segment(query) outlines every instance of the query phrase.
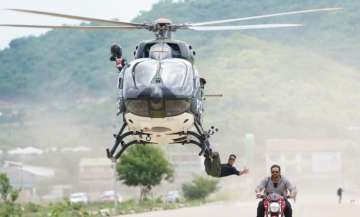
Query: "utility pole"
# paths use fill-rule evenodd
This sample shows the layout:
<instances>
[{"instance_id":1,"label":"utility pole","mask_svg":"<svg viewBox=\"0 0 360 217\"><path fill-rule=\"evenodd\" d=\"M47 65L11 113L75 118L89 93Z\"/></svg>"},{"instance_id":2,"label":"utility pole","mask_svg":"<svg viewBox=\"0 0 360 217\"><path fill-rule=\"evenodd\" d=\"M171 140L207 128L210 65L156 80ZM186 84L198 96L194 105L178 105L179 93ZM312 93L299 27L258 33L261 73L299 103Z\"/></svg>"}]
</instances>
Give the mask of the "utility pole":
<instances>
[{"instance_id":1,"label":"utility pole","mask_svg":"<svg viewBox=\"0 0 360 217\"><path fill-rule=\"evenodd\" d=\"M114 212L116 215L118 203L118 197L117 188L116 183L117 185L117 180L116 163L116 159L112 159L112 163L113 175L113 184L114 200Z\"/></svg>"}]
</instances>

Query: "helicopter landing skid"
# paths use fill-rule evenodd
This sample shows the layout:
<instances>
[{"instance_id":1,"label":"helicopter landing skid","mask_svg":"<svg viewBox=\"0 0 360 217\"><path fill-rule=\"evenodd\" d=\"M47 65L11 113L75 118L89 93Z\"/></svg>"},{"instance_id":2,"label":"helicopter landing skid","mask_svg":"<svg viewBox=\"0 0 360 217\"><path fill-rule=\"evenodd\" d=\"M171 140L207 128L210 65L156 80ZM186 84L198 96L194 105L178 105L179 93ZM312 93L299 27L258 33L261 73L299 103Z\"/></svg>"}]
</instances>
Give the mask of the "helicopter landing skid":
<instances>
[{"instance_id":1,"label":"helicopter landing skid","mask_svg":"<svg viewBox=\"0 0 360 217\"><path fill-rule=\"evenodd\" d=\"M179 143L183 145L188 144L193 144L198 146L201 150L198 155L200 156L203 155L211 155L212 149L210 148L210 144L209 139L214 133L218 131L218 129L212 126L210 130L207 131L207 132L203 130L202 126L199 124L195 123L194 125L195 125L197 132L191 131L184 131L176 133L177 135L182 136L184 136L182 138L174 142L175 143Z\"/></svg>"},{"instance_id":2,"label":"helicopter landing skid","mask_svg":"<svg viewBox=\"0 0 360 217\"><path fill-rule=\"evenodd\" d=\"M177 139L172 143L176 143L184 145L187 144L193 144L199 147L202 150L199 152L199 156L204 155L210 155L212 151L210 145L209 139L214 133L218 131L218 129L212 126L210 130L204 131L200 124L194 123L197 132L191 131L185 131L173 133L182 137ZM128 147L134 144L155 144L146 140L137 140L125 141L126 138L130 136L147 136L144 138L147 138L151 135L146 133L140 132L136 132L132 131L124 132L125 129L128 123L124 122L118 134L114 134L115 139L115 143L111 149L106 149L107 157L113 161L115 161L121 157L121 156ZM120 151L116 152L120 144L121 146Z\"/></svg>"},{"instance_id":3,"label":"helicopter landing skid","mask_svg":"<svg viewBox=\"0 0 360 217\"><path fill-rule=\"evenodd\" d=\"M124 133L125 128L127 125L126 121L122 126L118 134L114 134L113 136L115 137L115 143L111 149L112 150L106 149L107 157L113 161L115 161L120 158L124 151L130 146L134 144L143 144L143 145L147 144L151 144L153 143L149 142L134 140L127 142L124 139L130 136L137 136L135 135L142 136L148 136L150 135L145 133L139 132L129 131ZM121 146L120 150L116 153L116 151L118 148L120 144Z\"/></svg>"}]
</instances>

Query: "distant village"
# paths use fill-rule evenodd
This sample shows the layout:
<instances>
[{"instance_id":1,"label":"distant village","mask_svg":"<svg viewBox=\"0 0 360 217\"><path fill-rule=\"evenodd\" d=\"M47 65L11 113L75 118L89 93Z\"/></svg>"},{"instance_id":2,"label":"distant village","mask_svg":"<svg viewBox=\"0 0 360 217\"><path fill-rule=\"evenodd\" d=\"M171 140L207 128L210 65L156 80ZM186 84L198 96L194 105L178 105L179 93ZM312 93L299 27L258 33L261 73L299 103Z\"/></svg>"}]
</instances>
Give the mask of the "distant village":
<instances>
[{"instance_id":1,"label":"distant village","mask_svg":"<svg viewBox=\"0 0 360 217\"><path fill-rule=\"evenodd\" d=\"M116 180L114 185L114 166L110 160L105 157L105 151L103 157L99 157L99 151L83 146L61 148L55 147L50 147L46 149L40 149L32 146L28 146L23 148L18 147L7 151L0 151L0 157L1 161L0 172L7 174L10 179L12 185L17 189L21 189L20 200L26 202L53 202L62 200L68 198L71 193L79 192L83 192L87 193L92 201L98 201L104 192L115 190L120 194L122 198L130 198L137 197L139 189L126 187ZM179 175L175 182L162 187L157 191L165 193L179 187L181 183L191 180L196 174L202 174L202 159L192 150L188 151L175 153L170 151L168 155Z\"/></svg>"},{"instance_id":2,"label":"distant village","mask_svg":"<svg viewBox=\"0 0 360 217\"><path fill-rule=\"evenodd\" d=\"M16 148L6 151L0 151L1 166L0 171L8 175L13 186L22 189L20 200L35 202L48 202L62 200L75 192L85 192L90 195L91 200L95 201L99 200L101 194L106 191L115 190L124 198L134 198L139 194L139 189L127 187L121 183L115 180L113 166L109 158L99 156L100 149L95 150L85 146L67 147L51 147L44 149L40 149L33 146L29 146L22 148ZM251 168L252 174L235 182L233 177L222 180L221 185L224 190L235 191L241 188L245 192L254 188L259 178L267 174L267 169L274 163L282 165L283 173L287 176L296 181L298 187L303 194L310 193L315 189L330 194L339 186L352 189L354 195L360 193L360 185L356 182L356 178L350 179L346 169L348 163L347 154L348 141L336 140L323 140L269 139L262 145L252 144L250 148L244 145L242 151L246 151L237 164L241 167L245 165ZM174 146L169 145L165 149L170 162L174 165L176 174L174 183L168 183L154 189L158 194L164 194L169 191L180 189L181 184L191 180L196 175L205 175L203 168L203 159L197 155L197 149L193 147L185 147L180 145ZM227 152L221 155L225 161ZM258 147L266 147L264 151Z\"/></svg>"}]
</instances>

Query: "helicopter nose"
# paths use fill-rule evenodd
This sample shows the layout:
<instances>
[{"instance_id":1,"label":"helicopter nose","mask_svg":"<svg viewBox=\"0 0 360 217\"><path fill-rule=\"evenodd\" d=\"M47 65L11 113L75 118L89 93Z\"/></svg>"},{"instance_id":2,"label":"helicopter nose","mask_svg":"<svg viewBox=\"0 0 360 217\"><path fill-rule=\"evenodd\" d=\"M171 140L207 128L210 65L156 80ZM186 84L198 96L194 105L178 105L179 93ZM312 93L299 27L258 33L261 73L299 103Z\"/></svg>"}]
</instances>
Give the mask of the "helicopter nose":
<instances>
[{"instance_id":1,"label":"helicopter nose","mask_svg":"<svg viewBox=\"0 0 360 217\"><path fill-rule=\"evenodd\" d=\"M161 87L157 86L153 86L150 91L150 104L151 108L157 110L162 109L163 105L163 91Z\"/></svg>"},{"instance_id":2,"label":"helicopter nose","mask_svg":"<svg viewBox=\"0 0 360 217\"><path fill-rule=\"evenodd\" d=\"M139 98L154 101L159 101L170 98L175 98L176 96L170 89L165 87L162 85L152 85L140 91L139 95L136 95L136 98Z\"/></svg>"},{"instance_id":3,"label":"helicopter nose","mask_svg":"<svg viewBox=\"0 0 360 217\"><path fill-rule=\"evenodd\" d=\"M153 100L158 101L162 99L163 97L163 91L161 87L157 85L155 85L151 87L150 92L150 99Z\"/></svg>"}]
</instances>

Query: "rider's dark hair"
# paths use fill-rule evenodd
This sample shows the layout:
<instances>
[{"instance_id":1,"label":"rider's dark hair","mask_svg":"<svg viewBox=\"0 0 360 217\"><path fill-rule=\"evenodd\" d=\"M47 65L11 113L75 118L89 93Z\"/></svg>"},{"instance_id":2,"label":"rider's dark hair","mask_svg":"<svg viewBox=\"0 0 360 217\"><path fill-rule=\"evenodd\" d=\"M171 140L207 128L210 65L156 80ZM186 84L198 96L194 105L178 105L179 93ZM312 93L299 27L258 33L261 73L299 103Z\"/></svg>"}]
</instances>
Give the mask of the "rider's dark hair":
<instances>
[{"instance_id":1,"label":"rider's dark hair","mask_svg":"<svg viewBox=\"0 0 360 217\"><path fill-rule=\"evenodd\" d=\"M276 164L272 165L270 169L271 169L271 172L273 168L278 168L280 173L281 171L281 167L279 165Z\"/></svg>"},{"instance_id":2,"label":"rider's dark hair","mask_svg":"<svg viewBox=\"0 0 360 217\"><path fill-rule=\"evenodd\" d=\"M229 159L236 159L236 155L234 154L230 154L229 157Z\"/></svg>"}]
</instances>

